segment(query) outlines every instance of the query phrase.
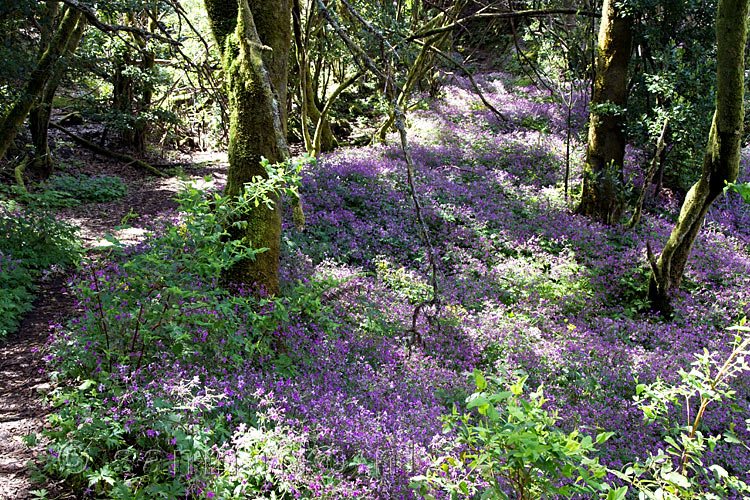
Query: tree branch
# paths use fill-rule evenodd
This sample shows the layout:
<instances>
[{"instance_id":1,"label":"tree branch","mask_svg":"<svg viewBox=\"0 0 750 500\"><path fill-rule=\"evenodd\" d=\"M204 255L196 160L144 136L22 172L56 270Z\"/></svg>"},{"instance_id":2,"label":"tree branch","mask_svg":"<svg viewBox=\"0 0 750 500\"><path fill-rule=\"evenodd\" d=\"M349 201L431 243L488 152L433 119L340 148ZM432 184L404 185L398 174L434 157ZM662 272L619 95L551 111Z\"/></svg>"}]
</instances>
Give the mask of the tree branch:
<instances>
[{"instance_id":1,"label":"tree branch","mask_svg":"<svg viewBox=\"0 0 750 500\"><path fill-rule=\"evenodd\" d=\"M460 63L456 61L439 49L433 46L428 47L437 54L463 71L469 79L475 92L486 107L494 114L503 121L507 123L507 118L490 103L485 97L469 70ZM420 44L424 42L416 42Z\"/></svg>"},{"instance_id":2,"label":"tree branch","mask_svg":"<svg viewBox=\"0 0 750 500\"><path fill-rule=\"evenodd\" d=\"M467 16L451 24L416 33L407 38L407 41L412 41L419 38L424 38L436 34L452 30L460 26L467 21L481 19L510 19L525 18L544 17L552 15L576 15L597 18L601 17L601 13L590 11L586 11L570 8L559 8L557 9L535 9L519 11L497 12L478 13Z\"/></svg>"},{"instance_id":3,"label":"tree branch","mask_svg":"<svg viewBox=\"0 0 750 500\"><path fill-rule=\"evenodd\" d=\"M169 37L161 36L144 29L129 26L105 23L98 18L93 10L75 0L60 0L61 2L78 11L84 16L91 25L103 32L108 33L126 32L138 34L146 39L153 38L171 45L182 45Z\"/></svg>"}]
</instances>

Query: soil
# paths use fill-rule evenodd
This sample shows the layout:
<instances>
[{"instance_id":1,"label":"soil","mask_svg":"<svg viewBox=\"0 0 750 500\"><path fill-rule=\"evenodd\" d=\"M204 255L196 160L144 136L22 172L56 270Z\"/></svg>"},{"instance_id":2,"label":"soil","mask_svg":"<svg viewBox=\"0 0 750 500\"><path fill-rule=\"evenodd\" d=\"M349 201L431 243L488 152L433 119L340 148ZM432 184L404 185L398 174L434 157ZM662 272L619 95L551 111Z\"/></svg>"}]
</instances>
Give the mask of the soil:
<instances>
[{"instance_id":1,"label":"soil","mask_svg":"<svg viewBox=\"0 0 750 500\"><path fill-rule=\"evenodd\" d=\"M24 318L18 330L0 344L0 500L21 500L37 498L32 491L46 489L52 497L66 497L59 484L33 484L31 472L45 446L42 440L29 448L24 437L32 434L39 436L46 424L46 416L52 411L44 397L53 387L43 358L51 324L61 322L74 314L75 299L65 289L67 274L56 274L39 282L33 309ZM201 182L204 176L211 175L219 185L225 181L226 161L224 156L210 153L197 154L177 159L179 167L162 164L158 167L175 175L162 179L113 161L96 156L84 150L69 148L59 156L65 158L58 171L72 175L117 175L128 185L128 194L120 200L108 203L88 204L62 210L60 216L81 228L80 235L84 248L89 251L106 243L105 234L111 234L126 244L136 243L144 237L146 223L178 206L173 199L185 181ZM118 229L127 216L130 228Z\"/></svg>"}]
</instances>

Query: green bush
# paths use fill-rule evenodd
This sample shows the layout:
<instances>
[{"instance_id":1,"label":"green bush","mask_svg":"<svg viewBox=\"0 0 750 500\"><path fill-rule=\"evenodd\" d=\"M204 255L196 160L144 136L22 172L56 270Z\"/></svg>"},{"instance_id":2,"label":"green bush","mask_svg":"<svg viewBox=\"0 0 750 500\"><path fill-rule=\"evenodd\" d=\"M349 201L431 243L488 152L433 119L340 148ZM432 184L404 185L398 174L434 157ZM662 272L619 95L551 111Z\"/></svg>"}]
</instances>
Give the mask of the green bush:
<instances>
[{"instance_id":1,"label":"green bush","mask_svg":"<svg viewBox=\"0 0 750 500\"><path fill-rule=\"evenodd\" d=\"M600 433L594 442L590 436L581 436L577 430L567 434L556 427L557 417L543 408L545 400L541 389L524 396L525 375L511 385L498 378L489 379L503 390L499 392L489 391L490 384L481 373L475 371L473 375L478 391L467 399L466 413L459 413L455 406L452 415L444 417L444 431L456 437L446 455L435 459L432 467L426 475L414 477L412 485L426 500L434 499L433 492L449 493L451 499L462 497L474 498L481 493L481 498L531 500L558 496L569 497L576 493L596 496L600 494L610 500L622 498L626 489L613 490L602 481L607 469L589 456L596 452L595 444L604 443L613 433Z\"/></svg>"},{"instance_id":2,"label":"green bush","mask_svg":"<svg viewBox=\"0 0 750 500\"><path fill-rule=\"evenodd\" d=\"M47 181L47 187L54 191L60 192L67 196L71 203L98 203L114 201L119 199L126 195L128 191L127 187L119 177L106 175L88 176L54 175Z\"/></svg>"},{"instance_id":3,"label":"green bush","mask_svg":"<svg viewBox=\"0 0 750 500\"><path fill-rule=\"evenodd\" d=\"M33 279L43 271L53 269L60 270L77 261L80 253L80 245L76 236L77 228L61 220L52 212L51 207L54 203L49 195L40 197L29 194L23 191L16 191L14 199L0 199L0 294L0 338L14 331L24 313L31 309Z\"/></svg>"},{"instance_id":4,"label":"green bush","mask_svg":"<svg viewBox=\"0 0 750 500\"><path fill-rule=\"evenodd\" d=\"M38 272L53 266L64 267L76 262L81 249L76 235L78 228L62 220L52 211L48 198L39 198L33 195L24 194L13 200L0 201L0 251L14 259L20 260L23 266L33 272Z\"/></svg>"},{"instance_id":5,"label":"green bush","mask_svg":"<svg viewBox=\"0 0 750 500\"><path fill-rule=\"evenodd\" d=\"M717 500L727 498L749 498L750 486L719 464L706 465L703 460L709 451L713 452L718 443L748 448L735 434L733 424L720 433L707 431L702 424L709 406L718 407L722 405L733 411L742 412L744 408L732 402L737 394L729 382L750 371L747 360L750 355L750 330L744 318L739 324L728 329L744 334L744 338L735 333L733 349L724 360L707 351L696 355L689 372L679 369L680 383L670 385L660 381L647 385L639 384L636 388L636 402L643 412L646 421L663 423L665 447L625 467L623 471L610 471L638 491L639 499L650 500ZM673 413L674 409L686 411L687 421L675 421ZM690 405L697 405L697 411L691 414Z\"/></svg>"}]
</instances>

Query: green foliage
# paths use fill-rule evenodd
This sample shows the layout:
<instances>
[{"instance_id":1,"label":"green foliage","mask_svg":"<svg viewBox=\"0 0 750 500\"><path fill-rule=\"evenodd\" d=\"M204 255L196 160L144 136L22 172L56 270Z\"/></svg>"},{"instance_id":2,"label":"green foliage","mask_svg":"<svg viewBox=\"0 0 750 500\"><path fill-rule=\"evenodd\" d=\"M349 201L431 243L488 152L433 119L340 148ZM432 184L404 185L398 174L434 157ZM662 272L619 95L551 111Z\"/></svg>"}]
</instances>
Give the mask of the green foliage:
<instances>
[{"instance_id":1,"label":"green foliage","mask_svg":"<svg viewBox=\"0 0 750 500\"><path fill-rule=\"evenodd\" d=\"M725 187L724 192L730 191L730 190L735 192L739 194L743 199L746 203L750 203L750 183L730 183Z\"/></svg>"},{"instance_id":2,"label":"green foliage","mask_svg":"<svg viewBox=\"0 0 750 500\"><path fill-rule=\"evenodd\" d=\"M706 350L697 356L689 372L680 369L680 384L668 385L661 381L647 385L639 384L636 388L636 401L643 411L646 421L661 421L665 428L665 448L628 466L621 472L611 471L638 490L639 498L651 500L667 500L700 499L717 500L739 494L746 498L750 491L750 486L717 464L706 467L702 459L707 451L713 452L718 444L737 445L750 449L734 435L733 428L725 429L723 433L705 433L701 426L709 404L718 405L723 404L736 411L742 411L740 407L728 402L734 399L735 392L729 384L730 380L750 370L747 358L750 353L750 337L743 339L736 334L734 348L725 360L721 360ZM687 410L687 420L683 425L673 422L670 410L675 408ZM740 324L729 329L749 334L750 330L743 319Z\"/></svg>"},{"instance_id":3,"label":"green foliage","mask_svg":"<svg viewBox=\"0 0 750 500\"><path fill-rule=\"evenodd\" d=\"M428 301L432 295L432 287L427 283L415 272L407 269L403 266L396 268L383 256L378 256L374 261L376 272L378 279L387 285L392 289L400 296L408 300L413 304Z\"/></svg>"},{"instance_id":4,"label":"green foliage","mask_svg":"<svg viewBox=\"0 0 750 500\"><path fill-rule=\"evenodd\" d=\"M88 335L98 348L86 362L77 366L63 363L63 371L69 371L68 375L77 376L95 368L98 357L102 355L108 369L114 364L136 361L135 369L146 364L166 347L175 356L188 357L201 354L220 355L214 349L214 343L206 341L227 335L226 355L252 357L260 349L268 349L268 339L261 343L261 338L266 332L265 324L274 315L259 316L252 313L255 307L268 305L256 303L251 298L230 294L217 286L205 289L202 284L215 283L221 271L242 259L251 258L265 249L252 249L243 241L226 238L227 219L248 208L254 197L243 201L243 206L219 194L210 195L194 187L187 187L178 197L181 215L179 222L167 223L148 239L142 250L124 257L115 270L111 268L99 269L92 265L82 269L89 279L79 284L76 291L82 299L95 305L95 312L82 321ZM119 242L113 239L115 253L120 249ZM126 279L120 279L118 273L125 273Z\"/></svg>"},{"instance_id":5,"label":"green foliage","mask_svg":"<svg viewBox=\"0 0 750 500\"><path fill-rule=\"evenodd\" d=\"M17 329L21 316L30 310L33 297L31 293L32 285L32 276L28 269L24 267L20 261L14 261L0 251L0 339Z\"/></svg>"},{"instance_id":6,"label":"green foliage","mask_svg":"<svg viewBox=\"0 0 750 500\"><path fill-rule=\"evenodd\" d=\"M73 204L82 203L99 203L115 201L126 195L128 191L127 187L120 177L105 175L87 176L55 175L47 181L47 187L52 190L59 192Z\"/></svg>"},{"instance_id":7,"label":"green foliage","mask_svg":"<svg viewBox=\"0 0 750 500\"><path fill-rule=\"evenodd\" d=\"M34 0L10 0L0 3L0 33L2 33L2 43L0 43L0 59L3 63L0 67L0 116L4 116L9 107L21 94L24 79L28 76L38 56L38 50L37 43L24 33L32 28L34 21L40 26L48 26L53 21L48 14L43 2L38 2Z\"/></svg>"},{"instance_id":8,"label":"green foliage","mask_svg":"<svg viewBox=\"0 0 750 500\"><path fill-rule=\"evenodd\" d=\"M521 126L528 129L535 130L542 133L550 133L551 129L550 124L550 120L544 116L540 116L536 117L531 115L525 115L521 120Z\"/></svg>"},{"instance_id":9,"label":"green foliage","mask_svg":"<svg viewBox=\"0 0 750 500\"><path fill-rule=\"evenodd\" d=\"M80 246L76 236L77 228L61 219L51 210L60 199L55 195L33 195L19 189L12 189L13 198L0 196L0 251L22 261L24 266L33 271L40 271L54 266L62 267L75 263L79 258Z\"/></svg>"},{"instance_id":10,"label":"green foliage","mask_svg":"<svg viewBox=\"0 0 750 500\"><path fill-rule=\"evenodd\" d=\"M76 228L58 218L49 210L54 200L49 196L39 196L31 195L18 187L3 193L0 199L0 338L14 331L17 327L22 316L31 309L33 280L42 271L53 269L59 270L77 261L80 253L80 246L76 236Z\"/></svg>"},{"instance_id":11,"label":"green foliage","mask_svg":"<svg viewBox=\"0 0 750 500\"><path fill-rule=\"evenodd\" d=\"M478 391L467 399L466 413L459 413L455 406L452 414L444 418L444 430L456 437L447 455L435 459L427 475L414 477L412 486L428 500L436 498L431 492L441 491L449 494L451 499L463 497L474 497L481 492L481 498L531 500L556 495L569 496L575 493L596 494L609 491L607 497L620 498L607 484L602 482L606 469L590 456L596 452L595 446L607 440L612 433L600 433L594 442L590 436L581 436L577 430L567 434L556 427L557 415L544 409L545 400L541 387L532 393L524 395L525 375L510 384L499 378L486 378L482 373L474 371L473 375ZM502 392L494 392L493 386L503 388Z\"/></svg>"},{"instance_id":12,"label":"green foliage","mask_svg":"<svg viewBox=\"0 0 750 500\"><path fill-rule=\"evenodd\" d=\"M75 335L61 336L56 345L56 378L68 380L51 395L56 408L45 434L50 441L52 453L46 458L44 473L64 480L73 491L92 490L97 496L121 499L140 499L190 497L232 499L281 497L291 492L290 472L300 468L294 487L317 475L301 469L308 438L255 413L262 404L252 400L228 409L222 395L209 391L198 376L169 381L158 397L130 386L128 380L140 380L147 367L150 377L164 359L178 360L186 366L201 366L223 372L261 360L282 377L295 377L299 360L279 349L275 333L291 318L310 318L329 333L337 328L331 312L320 300L326 290L337 283L325 277L295 288L283 299L257 298L240 289L226 290L218 282L219 273L238 259L249 258L264 250L249 248L249 243L225 239L228 219L267 201L268 194L252 190L269 188L269 184L250 184L240 201L187 186L179 196L179 218L161 223L142 245L124 249L111 237L113 263L103 268L88 264L79 271L82 281L75 290L88 312L68 325ZM271 183L274 190L294 189L279 165L271 166L285 183ZM232 416L249 421L254 429L233 423ZM132 414L138 418L112 418Z\"/></svg>"},{"instance_id":13,"label":"green foliage","mask_svg":"<svg viewBox=\"0 0 750 500\"><path fill-rule=\"evenodd\" d=\"M658 2L637 0L631 4L642 21L634 26L634 65L641 70L634 71L628 105L628 134L632 144L655 144L665 117L670 119L669 131L666 141L669 150L665 158L664 181L669 186L686 190L697 180L714 109L715 87L715 35L716 1L707 2L663 0Z\"/></svg>"}]
</instances>

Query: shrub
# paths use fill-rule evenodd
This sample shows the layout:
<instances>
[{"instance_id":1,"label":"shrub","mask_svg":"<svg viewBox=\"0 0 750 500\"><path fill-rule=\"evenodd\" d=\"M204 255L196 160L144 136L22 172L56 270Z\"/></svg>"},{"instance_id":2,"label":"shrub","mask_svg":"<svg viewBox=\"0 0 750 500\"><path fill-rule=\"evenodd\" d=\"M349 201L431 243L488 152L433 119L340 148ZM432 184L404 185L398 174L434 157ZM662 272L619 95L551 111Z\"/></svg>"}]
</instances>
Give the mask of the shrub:
<instances>
[{"instance_id":1,"label":"shrub","mask_svg":"<svg viewBox=\"0 0 750 500\"><path fill-rule=\"evenodd\" d=\"M20 262L5 255L0 250L0 339L13 331L18 327L21 316L31 309L32 296L31 292L32 284L32 277L29 271Z\"/></svg>"},{"instance_id":2,"label":"shrub","mask_svg":"<svg viewBox=\"0 0 750 500\"><path fill-rule=\"evenodd\" d=\"M467 399L466 413L459 413L455 406L452 414L444 418L444 430L456 437L448 454L435 460L427 475L414 477L413 486L428 499L436 498L429 492L438 491L449 493L452 499L461 496L471 497L482 491L481 498L499 498L525 500L547 498L551 495L570 496L574 493L596 493L609 490L609 486L602 482L606 469L589 456L596 451L595 446L607 440L612 433L599 433L595 442L588 436L581 436L577 430L567 434L555 427L557 416L543 408L545 401L541 387L536 391L525 396L523 387L527 376L522 376L512 385L499 378L489 379L506 390L499 392L488 392L489 383L480 372L473 374L478 391Z\"/></svg>"},{"instance_id":3,"label":"shrub","mask_svg":"<svg viewBox=\"0 0 750 500\"><path fill-rule=\"evenodd\" d=\"M722 442L728 445L738 444L748 448L734 433L733 425L719 433L705 431L702 426L709 404L718 405L722 404L742 411L730 402L736 394L728 382L750 368L746 358L750 355L750 336L744 339L735 335L735 346L724 361L707 351L696 355L690 371L680 370L680 382L671 386L660 381L647 385L637 385L636 401L640 406L647 421L660 421L665 425L664 449L630 465L622 472L612 471L619 477L636 488L640 498L651 500L716 499L740 497L748 498L750 486L717 463L706 467L702 460L707 451L713 452L717 445ZM687 409L687 422L681 424L670 419L672 409ZM743 319L739 325L729 328L736 331L750 332Z\"/></svg>"},{"instance_id":4,"label":"shrub","mask_svg":"<svg viewBox=\"0 0 750 500\"><path fill-rule=\"evenodd\" d=\"M221 270L262 251L249 248L244 242L226 239L226 223L244 210L268 202L267 192L279 186L261 185L238 201L189 187L179 195L180 213L171 219L157 222L144 243L125 249L113 238L112 261L104 266L90 263L80 268L74 288L83 312L60 332L53 346L54 378L67 380L52 395L57 411L49 417L51 428L45 432L51 444L44 468L46 473L65 480L74 491L90 490L105 498L243 498L290 491L291 479L280 477L281 469L269 461L271 452L285 468L303 456L304 435L293 441L291 432L277 427L237 431L238 418L253 424L261 422L256 412L259 403L252 397L230 405L225 394L209 388L205 378L243 368L253 369L276 365L278 374L294 374L293 358L278 347L277 331L291 313L314 312L320 308L320 290L300 286L286 299L254 297L241 288L225 289L217 282Z\"/></svg>"},{"instance_id":5,"label":"shrub","mask_svg":"<svg viewBox=\"0 0 750 500\"><path fill-rule=\"evenodd\" d=\"M20 193L15 200L0 200L0 249L5 255L21 261L24 267L35 272L55 266L61 268L74 263L78 260L81 248L76 234L79 229L61 219L52 211L49 198Z\"/></svg>"}]
</instances>

